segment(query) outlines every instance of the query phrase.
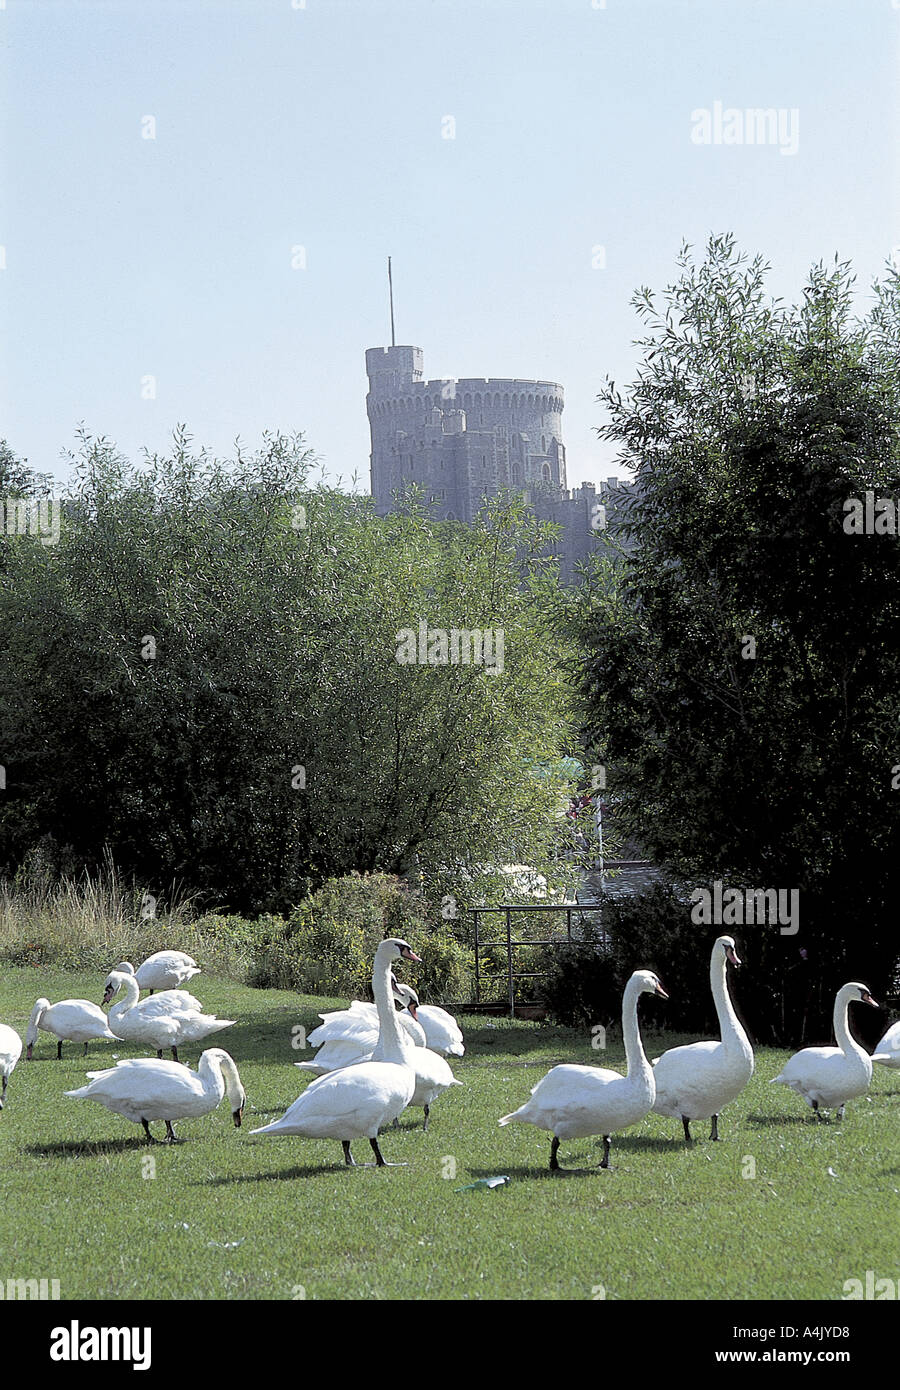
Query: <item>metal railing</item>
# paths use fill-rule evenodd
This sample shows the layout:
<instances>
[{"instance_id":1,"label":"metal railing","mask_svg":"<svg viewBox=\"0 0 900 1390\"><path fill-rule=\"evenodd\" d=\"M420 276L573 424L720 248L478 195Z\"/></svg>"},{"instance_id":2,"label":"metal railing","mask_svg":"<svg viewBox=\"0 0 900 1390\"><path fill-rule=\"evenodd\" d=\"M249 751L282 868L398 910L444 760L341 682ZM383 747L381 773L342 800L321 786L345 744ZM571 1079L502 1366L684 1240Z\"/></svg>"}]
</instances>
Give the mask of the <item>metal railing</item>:
<instances>
[{"instance_id":1,"label":"metal railing","mask_svg":"<svg viewBox=\"0 0 900 1390\"><path fill-rule=\"evenodd\" d=\"M515 971L514 966L514 953L517 948L572 944L584 939L580 935L573 938L572 931L573 927L572 918L602 911L602 901L565 904L509 904L496 907L478 907L469 909L474 919L473 939L475 984L475 1005L481 1005L482 963L486 949L490 947L506 947L507 998L510 1018L515 1018L515 980L543 978L547 971ZM540 939L520 939L512 937L512 917L513 913L544 914L566 914L566 935ZM483 940L480 928L481 918L499 914L505 915L505 936L499 939ZM600 931L590 938L599 946L605 945L605 937L601 927Z\"/></svg>"}]
</instances>

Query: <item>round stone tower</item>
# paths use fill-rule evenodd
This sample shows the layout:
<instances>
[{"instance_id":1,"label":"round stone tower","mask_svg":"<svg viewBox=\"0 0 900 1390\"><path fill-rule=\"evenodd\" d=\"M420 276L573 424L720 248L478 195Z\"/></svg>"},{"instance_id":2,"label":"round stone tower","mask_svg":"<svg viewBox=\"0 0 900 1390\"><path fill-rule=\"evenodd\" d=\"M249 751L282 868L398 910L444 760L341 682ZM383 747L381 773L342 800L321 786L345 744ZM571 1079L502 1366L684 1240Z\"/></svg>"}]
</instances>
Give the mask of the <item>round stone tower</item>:
<instances>
[{"instance_id":1,"label":"round stone tower","mask_svg":"<svg viewBox=\"0 0 900 1390\"><path fill-rule=\"evenodd\" d=\"M367 409L371 433L371 487L379 514L391 511L397 494L413 484L424 490L437 515L472 522L484 496L493 496L500 488L543 489L564 497L566 486L565 449L562 440L563 388L555 382L474 378L424 381L423 350L408 345L366 350L366 366L369 383Z\"/></svg>"}]
</instances>

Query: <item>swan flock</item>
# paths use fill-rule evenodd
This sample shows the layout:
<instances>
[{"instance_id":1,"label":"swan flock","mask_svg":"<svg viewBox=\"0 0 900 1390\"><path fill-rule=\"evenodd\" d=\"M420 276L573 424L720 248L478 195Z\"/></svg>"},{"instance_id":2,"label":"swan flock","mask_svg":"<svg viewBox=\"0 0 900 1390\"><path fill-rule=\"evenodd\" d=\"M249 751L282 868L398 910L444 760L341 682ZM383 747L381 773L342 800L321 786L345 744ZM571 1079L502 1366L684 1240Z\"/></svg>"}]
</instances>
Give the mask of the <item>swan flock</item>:
<instances>
[{"instance_id":1,"label":"swan flock","mask_svg":"<svg viewBox=\"0 0 900 1390\"><path fill-rule=\"evenodd\" d=\"M375 950L372 978L374 1005L354 999L347 1008L320 1014L321 1025L309 1035L316 1057L294 1065L314 1077L278 1119L250 1131L261 1138L294 1136L340 1143L345 1168L402 1166L388 1161L381 1151L380 1133L409 1108L422 1108L426 1133L431 1105L446 1091L460 1084L446 1059L464 1057L464 1038L453 1016L436 1006L421 1006L416 990L393 975L394 964L422 961L405 940L388 937ZM31 1062L40 1031L56 1037L58 1061L65 1043L122 1041L155 1049L156 1057L117 1059L111 1068L87 1072L88 1084L64 1092L71 1099L89 1100L142 1127L147 1141L157 1143L149 1124L165 1125L165 1143L176 1144L175 1122L208 1116L227 1098L235 1127L240 1127L247 1097L233 1055L216 1046L204 1050L194 1071L178 1059L178 1047L236 1025L211 1014L182 986L202 969L185 953L163 950L136 969L125 960L106 976L101 1007L84 999L36 1000L25 1035L26 1062ZM685 1143L692 1144L691 1122L710 1119L710 1140L719 1140L719 1115L740 1093L754 1074L754 1051L731 998L727 970L741 967L734 938L720 935L712 945L709 969L710 988L718 1022L719 1039L677 1046L648 1062L641 1038L637 1009L642 994L669 997L653 970L634 970L621 998L626 1071L565 1063L553 1066L532 1089L529 1100L499 1119L500 1127L524 1123L551 1133L549 1168L552 1173L579 1171L561 1167L557 1153L562 1142L597 1135L604 1144L599 1168L608 1170L612 1138L652 1113L682 1121ZM900 1021L889 1028L870 1057L850 1031L850 1005L878 1006L865 985L851 981L837 990L832 1022L837 1046L804 1048L791 1057L772 1081L797 1093L822 1123L827 1109L842 1120L846 1103L867 1093L874 1064L900 1068ZM0 1112L23 1047L18 1031L0 1022ZM368 1139L375 1163L358 1165L350 1145ZM174 1060L162 1060L168 1047Z\"/></svg>"}]
</instances>

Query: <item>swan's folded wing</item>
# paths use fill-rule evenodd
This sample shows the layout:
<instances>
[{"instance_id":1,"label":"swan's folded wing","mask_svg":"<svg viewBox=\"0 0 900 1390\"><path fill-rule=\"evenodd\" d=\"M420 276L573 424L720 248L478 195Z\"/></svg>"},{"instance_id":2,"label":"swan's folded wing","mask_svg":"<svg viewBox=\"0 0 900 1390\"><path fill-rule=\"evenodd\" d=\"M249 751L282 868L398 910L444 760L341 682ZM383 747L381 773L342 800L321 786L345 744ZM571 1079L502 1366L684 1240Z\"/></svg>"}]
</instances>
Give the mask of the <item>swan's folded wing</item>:
<instances>
[{"instance_id":1,"label":"swan's folded wing","mask_svg":"<svg viewBox=\"0 0 900 1390\"><path fill-rule=\"evenodd\" d=\"M150 1019L185 1013L202 1013L202 1006L198 1000L185 991L179 990L168 990L149 996L134 1006L133 1012L139 1017Z\"/></svg>"},{"instance_id":2,"label":"swan's folded wing","mask_svg":"<svg viewBox=\"0 0 900 1390\"><path fill-rule=\"evenodd\" d=\"M309 1035L308 1041L311 1046L318 1047L330 1042L352 1041L358 1044L361 1050L369 1050L375 1046L379 1033L378 1023L362 1016L350 1018L345 1015L341 1018L335 1018L323 1023Z\"/></svg>"},{"instance_id":3,"label":"swan's folded wing","mask_svg":"<svg viewBox=\"0 0 900 1390\"><path fill-rule=\"evenodd\" d=\"M116 1063L115 1067L106 1069L111 1072L150 1069L156 1070L163 1074L180 1075L190 1070L182 1063L178 1063L173 1060L143 1057L124 1059ZM87 1076L97 1076L107 1074L104 1072L87 1072Z\"/></svg>"},{"instance_id":4,"label":"swan's folded wing","mask_svg":"<svg viewBox=\"0 0 900 1390\"><path fill-rule=\"evenodd\" d=\"M142 1105L174 1105L192 1099L201 1088L197 1077L188 1069L177 1064L170 1064L173 1070L158 1070L115 1067L94 1076L89 1085L67 1094L83 1098L90 1098L138 1107Z\"/></svg>"},{"instance_id":5,"label":"swan's folded wing","mask_svg":"<svg viewBox=\"0 0 900 1390\"><path fill-rule=\"evenodd\" d=\"M311 1065L318 1065L325 1071L338 1070L345 1067L371 1060L373 1047L365 1048L355 1041L339 1040L326 1043L319 1049Z\"/></svg>"},{"instance_id":6,"label":"swan's folded wing","mask_svg":"<svg viewBox=\"0 0 900 1390\"><path fill-rule=\"evenodd\" d=\"M363 1133L400 1113L412 1097L415 1086L414 1074L407 1068L388 1064L366 1063L365 1064L316 1078L278 1120L252 1133L296 1131L309 1137L348 1137L355 1133Z\"/></svg>"}]
</instances>

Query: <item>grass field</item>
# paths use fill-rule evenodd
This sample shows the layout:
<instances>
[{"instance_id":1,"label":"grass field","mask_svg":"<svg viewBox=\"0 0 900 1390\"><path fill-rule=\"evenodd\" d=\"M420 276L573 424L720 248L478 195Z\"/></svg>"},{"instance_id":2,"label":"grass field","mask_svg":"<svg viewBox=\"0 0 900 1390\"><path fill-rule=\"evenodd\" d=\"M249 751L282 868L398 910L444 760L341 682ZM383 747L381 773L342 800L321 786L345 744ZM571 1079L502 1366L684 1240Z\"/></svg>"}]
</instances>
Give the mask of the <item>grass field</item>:
<instances>
[{"instance_id":1,"label":"grass field","mask_svg":"<svg viewBox=\"0 0 900 1390\"><path fill-rule=\"evenodd\" d=\"M849 1104L843 1124L818 1125L798 1097L768 1083L786 1054L761 1049L753 1081L719 1122L723 1143L709 1143L707 1124L695 1125L699 1141L687 1150L678 1123L653 1115L613 1141L611 1171L555 1177L547 1173L549 1135L525 1125L499 1129L497 1118L520 1104L550 1064L569 1061L624 1067L621 1044L592 1052L589 1036L545 1025L463 1017L468 1054L452 1066L463 1083L434 1105L429 1133L422 1135L422 1111L408 1111L382 1138L386 1158L407 1161L408 1168L344 1170L337 1142L249 1137L249 1130L278 1116L307 1083L290 1063L312 1055L292 1049L292 1028L315 1026L318 1010L336 1002L252 989L203 975L192 984L207 1009L239 1023L210 1041L233 1052L248 1094L243 1130L235 1130L227 1107L178 1127L184 1144L148 1147L138 1128L95 1104L63 1097L91 1070L140 1051L123 1044L66 1045L58 1063L54 1037L41 1033L32 1063L18 1063L0 1120L0 1278L59 1279L61 1298L414 1299L840 1299L846 1279L900 1275L898 1228L900 1181L900 1074L876 1067L870 1095ZM0 975L0 1019L23 1032L36 997L101 999L102 976L17 968ZM601 1143L583 1139L561 1146L563 1165L598 1163ZM456 1192L464 1183L504 1173L512 1180L499 1189ZM645 1037L648 1056L687 1039ZM201 1047L193 1046L183 1058L195 1067ZM365 1140L357 1146L359 1160L371 1158Z\"/></svg>"}]
</instances>

